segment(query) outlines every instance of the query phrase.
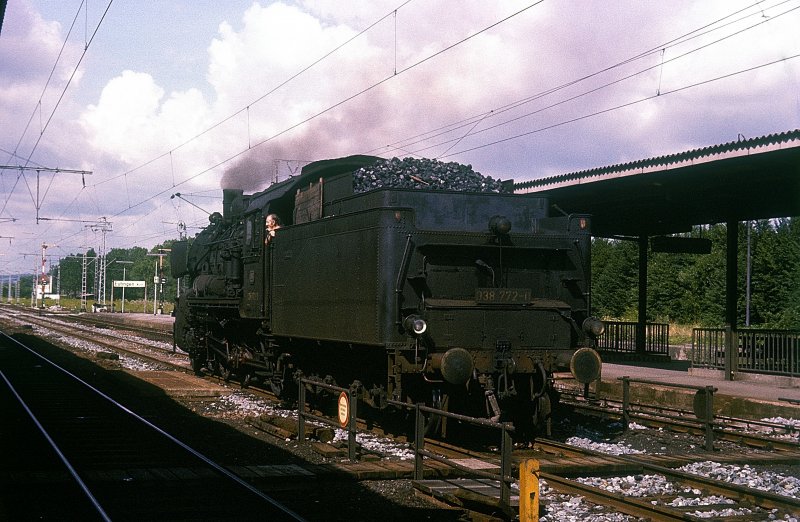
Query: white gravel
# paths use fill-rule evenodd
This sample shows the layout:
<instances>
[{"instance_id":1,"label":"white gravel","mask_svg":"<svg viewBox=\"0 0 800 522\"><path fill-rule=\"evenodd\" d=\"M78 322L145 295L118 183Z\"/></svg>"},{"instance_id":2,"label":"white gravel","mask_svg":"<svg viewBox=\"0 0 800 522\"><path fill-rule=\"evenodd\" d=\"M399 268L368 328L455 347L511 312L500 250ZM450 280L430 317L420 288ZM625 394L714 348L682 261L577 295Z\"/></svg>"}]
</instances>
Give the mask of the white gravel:
<instances>
[{"instance_id":1,"label":"white gravel","mask_svg":"<svg viewBox=\"0 0 800 522\"><path fill-rule=\"evenodd\" d=\"M762 421L778 425L784 427L779 429L769 428L766 429L767 435L781 439L792 440L796 442L800 442L800 420L791 418L774 417L772 418L763 418ZM763 428L758 431L765 431Z\"/></svg>"},{"instance_id":2,"label":"white gravel","mask_svg":"<svg viewBox=\"0 0 800 522\"><path fill-rule=\"evenodd\" d=\"M547 514L539 518L539 522L625 522L639 520L635 517L619 513L611 513L605 512L605 508L590 503L579 497L559 494L550 489L543 480L540 484L542 499L546 504Z\"/></svg>"},{"instance_id":3,"label":"white gravel","mask_svg":"<svg viewBox=\"0 0 800 522\"><path fill-rule=\"evenodd\" d=\"M77 350L95 355L102 352L109 352L108 348L83 340L70 337L51 329L37 325L32 325L33 330L39 335L52 341L67 345ZM155 371L169 369L169 366L146 361L137 357L118 354L120 367L127 370L136 371ZM96 328L61 320L56 318L49 318L55 323L89 333L95 332ZM115 331L109 331L103 333L112 334L121 341L142 342L142 338L119 333ZM151 341L154 348L171 351L173 345L166 343ZM10 320L19 324L29 324L19 319L9 316ZM180 360L186 360L183 356Z\"/></svg>"},{"instance_id":4,"label":"white gravel","mask_svg":"<svg viewBox=\"0 0 800 522\"><path fill-rule=\"evenodd\" d=\"M799 522L797 518L786 516L779 519L775 510L769 511L739 507L723 508L725 504L735 504L734 500L715 495L701 496L701 491L695 488L677 485L660 475L646 475L641 474L621 477L581 477L576 481L621 495L646 499L671 498L664 505L671 507L693 507L714 506L713 510L707 508L687 511L688 514L700 518L730 517L738 516L763 517L763 520L783 520L789 522ZM709 461L685 465L679 470L686 472L795 498L800 498L800 478L768 471L761 471L747 465L730 465ZM594 505L579 497L560 494L541 481L541 497L547 513L539 518L540 522L572 521L579 522L610 522L633 521L638 518L616 513L605 512L605 508ZM586 438L574 437L567 440L569 444L613 455L643 453L622 442L617 444L595 442ZM778 419L764 421L796 426L794 419ZM632 424L630 429L647 430L643 426Z\"/></svg>"},{"instance_id":5,"label":"white gravel","mask_svg":"<svg viewBox=\"0 0 800 522\"><path fill-rule=\"evenodd\" d=\"M378 454L387 459L392 459L409 460L414 459L415 455L413 449L410 449L408 444L400 444L384 437L380 437L367 433L356 433L356 442L365 450ZM347 443L349 434L346 430L336 429L335 436L332 443Z\"/></svg>"},{"instance_id":6,"label":"white gravel","mask_svg":"<svg viewBox=\"0 0 800 522\"><path fill-rule=\"evenodd\" d=\"M566 440L567 444L582 448L589 449L603 453L613 455L636 454L644 453L643 451L637 450L624 443L611 444L611 443L594 442L588 438L572 437Z\"/></svg>"},{"instance_id":7,"label":"white gravel","mask_svg":"<svg viewBox=\"0 0 800 522\"><path fill-rule=\"evenodd\" d=\"M235 390L228 394L222 396L218 399L205 405L201 413L210 414L218 417L229 418L255 416L265 415L270 416L297 419L296 412L276 407L269 402L253 395L245 391Z\"/></svg>"},{"instance_id":8,"label":"white gravel","mask_svg":"<svg viewBox=\"0 0 800 522\"><path fill-rule=\"evenodd\" d=\"M259 398L244 392L235 391L205 406L204 413L222 417L267 415L293 419L297 419L296 411L278 408ZM356 442L365 451L379 455L385 459L392 459L409 460L414 458L414 453L408 444L398 443L386 437L381 437L368 433L358 432L356 436ZM347 430L335 429L334 439L328 444L336 445L347 444L349 436ZM322 425L315 422L308 422L312 425Z\"/></svg>"},{"instance_id":9,"label":"white gravel","mask_svg":"<svg viewBox=\"0 0 800 522\"><path fill-rule=\"evenodd\" d=\"M771 472L762 472L748 465L736 465L722 464L711 461L702 462L689 464L678 469L697 475L700 475L725 482L774 493L780 495L795 498L800 498L800 478Z\"/></svg>"},{"instance_id":10,"label":"white gravel","mask_svg":"<svg viewBox=\"0 0 800 522\"><path fill-rule=\"evenodd\" d=\"M693 507L714 506L714 509L700 509L686 513L699 518L711 518L737 516L765 517L762 520L785 520L791 522L799 522L793 517L778 518L775 510L769 511L741 507L721 508L726 504L735 504L734 500L715 495L701 496L701 491L695 488L677 485L660 475L632 475L621 477L584 477L576 479L580 483L625 496L646 499L655 504L664 496L673 499L663 505L670 507ZM684 466L681 470L691 473L707 475L719 480L744 484L777 493L780 489L786 493L793 491L796 498L799 479L774 473L759 472L748 466L729 466L711 462L705 462ZM541 517L539 522L574 521L610 522L638 520L618 513L597 512L606 509L586 502L583 498L559 494L542 481L541 486L542 499L547 507L547 514Z\"/></svg>"},{"instance_id":11,"label":"white gravel","mask_svg":"<svg viewBox=\"0 0 800 522\"><path fill-rule=\"evenodd\" d=\"M103 352L109 352L108 348L103 347L87 341L66 336L60 333L38 326L34 326L34 330L42 336L69 346L76 349L87 353L96 354ZM127 356L123 354L117 354L120 367L127 370L136 371L153 371L169 369L167 365L162 365L132 356Z\"/></svg>"}]
</instances>

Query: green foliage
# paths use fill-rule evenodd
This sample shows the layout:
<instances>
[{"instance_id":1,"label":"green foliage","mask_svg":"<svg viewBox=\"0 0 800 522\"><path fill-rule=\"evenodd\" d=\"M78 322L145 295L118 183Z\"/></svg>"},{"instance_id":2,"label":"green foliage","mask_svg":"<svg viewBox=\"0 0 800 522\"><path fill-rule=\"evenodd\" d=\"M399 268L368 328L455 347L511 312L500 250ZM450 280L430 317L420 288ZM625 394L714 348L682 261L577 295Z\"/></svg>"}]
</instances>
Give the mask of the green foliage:
<instances>
[{"instance_id":1,"label":"green foliage","mask_svg":"<svg viewBox=\"0 0 800 522\"><path fill-rule=\"evenodd\" d=\"M113 299L121 299L122 289L113 287L114 280L145 281L146 288L125 288L125 300L153 301L153 288L156 278L166 280L163 286L163 300L174 303L177 292L177 281L170 277L169 249L176 240L170 240L149 250L142 247L123 248L113 248L106 255L106 269L105 291L106 303ZM91 301L102 301L102 296L97 296L97 286L95 281L97 256L91 248L84 254L72 254L61 259L59 264L61 272L60 283L61 295L67 298L80 299L82 292L82 284L85 262L86 288L87 298ZM29 298L31 290L28 285L27 292L21 294ZM53 267L53 273L57 272L58 267Z\"/></svg>"},{"instance_id":2,"label":"green foliage","mask_svg":"<svg viewBox=\"0 0 800 522\"><path fill-rule=\"evenodd\" d=\"M596 314L606 317L623 318L630 307L630 303L634 303L634 312L637 293L637 286L638 276L637 261L638 257L636 245L630 242L594 238L592 245L592 305Z\"/></svg>"},{"instance_id":3,"label":"green foliage","mask_svg":"<svg viewBox=\"0 0 800 522\"><path fill-rule=\"evenodd\" d=\"M722 326L725 320L726 225L717 224L706 227L695 227L690 236L711 239L712 251L708 255L648 253L648 321L654 321L707 326ZM758 327L800 329L800 217L752 222L750 233L751 267L750 288L750 325ZM597 238L593 242L592 268L593 272L592 294L594 313L609 318L636 320L638 273L638 249L636 241L615 241ZM739 291L738 325L745 326L747 309L747 223L740 223L738 228L737 283Z\"/></svg>"},{"instance_id":4,"label":"green foliage","mask_svg":"<svg viewBox=\"0 0 800 522\"><path fill-rule=\"evenodd\" d=\"M684 285L685 291L681 300L675 302L670 305L672 309L684 308L684 313L674 313L675 318L685 324L696 324L711 327L724 325L725 319L725 277L726 255L726 227L722 225L713 225L707 228L698 228L693 231L694 237L701 237L711 240L711 253L707 255L682 255L688 258L682 270L674 271L674 276ZM670 259L678 254L663 254Z\"/></svg>"}]
</instances>

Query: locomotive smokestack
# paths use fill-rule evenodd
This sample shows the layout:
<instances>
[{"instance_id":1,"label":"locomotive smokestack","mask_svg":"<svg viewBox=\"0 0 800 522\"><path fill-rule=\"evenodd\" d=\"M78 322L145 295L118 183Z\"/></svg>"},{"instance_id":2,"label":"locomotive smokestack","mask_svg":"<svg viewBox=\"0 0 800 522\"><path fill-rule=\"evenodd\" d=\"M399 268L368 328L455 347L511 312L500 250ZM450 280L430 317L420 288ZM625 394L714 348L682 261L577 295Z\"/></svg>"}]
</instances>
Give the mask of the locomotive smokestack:
<instances>
[{"instance_id":1,"label":"locomotive smokestack","mask_svg":"<svg viewBox=\"0 0 800 522\"><path fill-rule=\"evenodd\" d=\"M243 194L243 190L239 189L223 189L223 220L226 222L230 222L243 211L243 202L242 198Z\"/></svg>"}]
</instances>

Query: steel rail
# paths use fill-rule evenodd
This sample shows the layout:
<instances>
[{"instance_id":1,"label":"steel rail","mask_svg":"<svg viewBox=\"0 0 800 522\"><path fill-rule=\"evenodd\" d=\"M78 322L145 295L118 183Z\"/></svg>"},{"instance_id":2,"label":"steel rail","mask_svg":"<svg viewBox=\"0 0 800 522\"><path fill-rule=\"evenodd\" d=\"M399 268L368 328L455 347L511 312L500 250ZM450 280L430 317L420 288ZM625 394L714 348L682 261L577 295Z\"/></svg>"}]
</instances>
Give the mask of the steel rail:
<instances>
[{"instance_id":1,"label":"steel rail","mask_svg":"<svg viewBox=\"0 0 800 522\"><path fill-rule=\"evenodd\" d=\"M36 351L1 331L3 337L31 353L84 386L113 405L155 431L186 451L222 475L226 477L292 518L299 521L305 521L304 518L268 495L253 486L237 475L151 422L136 413L103 392L77 376L68 370L51 361Z\"/></svg>"},{"instance_id":2,"label":"steel rail","mask_svg":"<svg viewBox=\"0 0 800 522\"><path fill-rule=\"evenodd\" d=\"M714 493L724 496L733 497L740 501L745 501L766 509L786 509L795 515L800 513L800 499L723 481L640 461L634 457L626 456L615 456L620 460L641 465L644 470L664 475L688 484L695 485Z\"/></svg>"},{"instance_id":3,"label":"steel rail","mask_svg":"<svg viewBox=\"0 0 800 522\"><path fill-rule=\"evenodd\" d=\"M756 489L707 478L644 462L635 457L627 456L610 455L589 450L582 450L569 446L558 449L556 453L578 454L600 456L611 461L615 460L638 466L651 472L661 474L682 482L695 485L708 491L734 498L740 501L749 502L764 508L774 508L788 510L793 513L800 513L800 500ZM694 518L687 518L676 510L670 513L674 508L661 507L656 509L650 504L639 500L632 503L629 498L614 499L614 494L607 494L601 490L550 474L543 474L542 478L550 478L551 483L562 485L564 491L574 491L589 498L596 498L599 503L609 505L621 510L626 509L631 510L623 512L636 516L646 516L656 520L694 520Z\"/></svg>"},{"instance_id":4,"label":"steel rail","mask_svg":"<svg viewBox=\"0 0 800 522\"><path fill-rule=\"evenodd\" d=\"M617 509L621 513L642 518L646 520L659 521L698 520L696 518L672 508L662 507L640 499L610 492L569 479L548 473L540 472L540 478L546 481L548 485L565 494L579 495L597 504Z\"/></svg>"},{"instance_id":5,"label":"steel rail","mask_svg":"<svg viewBox=\"0 0 800 522\"><path fill-rule=\"evenodd\" d=\"M762 433L758 434L748 433L725 425L734 426L738 425L767 427L776 430L790 431L791 427L779 424L757 420L715 415L715 419L713 431L715 440L723 440L743 443L750 446L792 452L800 451L800 442L773 437ZM694 432L704 430L704 422L693 418L694 412L687 410L671 407L659 407L636 403L631 403L635 408L629 414L630 419L641 421L650 426L663 427L679 427L684 428L696 435L701 435ZM562 394L562 403L577 408L619 418L624 417L620 406L622 401L605 398L601 400L607 405L589 404L574 400L565 401Z\"/></svg>"},{"instance_id":6,"label":"steel rail","mask_svg":"<svg viewBox=\"0 0 800 522\"><path fill-rule=\"evenodd\" d=\"M170 361L132 349L125 348L119 345L120 341L142 346L145 350L151 350L161 354L184 358L183 354L173 354L171 351L154 347L136 340L118 338L108 333L96 332L89 333L74 326L69 326L55 322L50 318L35 317L28 314L25 318L28 324L33 324L78 339L106 348L110 350L158 364L164 365L179 371L191 371L189 366ZM103 341L100 336L109 338L111 341Z\"/></svg>"},{"instance_id":7,"label":"steel rail","mask_svg":"<svg viewBox=\"0 0 800 522\"><path fill-rule=\"evenodd\" d=\"M800 514L800 499L706 477L650 463L633 455L611 455L585 448L581 450L585 456L601 457L611 462L620 462L639 467L644 471L655 474L659 474L677 481L704 489L710 492L742 501L767 509L782 509L787 510L794 514ZM564 444L548 441L540 444L557 449L562 447L575 448Z\"/></svg>"},{"instance_id":8,"label":"steel rail","mask_svg":"<svg viewBox=\"0 0 800 522\"><path fill-rule=\"evenodd\" d=\"M171 331L112 321L105 320L102 318L54 314L47 314L47 316L73 322L77 324L90 325L102 327L106 327L111 330L117 330L128 331L159 338L165 342L171 342L173 335Z\"/></svg>"},{"instance_id":9,"label":"steel rail","mask_svg":"<svg viewBox=\"0 0 800 522\"><path fill-rule=\"evenodd\" d=\"M0 375L7 386L41 433L67 469L70 474L84 493L100 517L104 520L110 522L111 519L63 452L53 439L21 396L2 370L0 370ZM0 335L7 339L14 340L3 332L0 331Z\"/></svg>"}]
</instances>

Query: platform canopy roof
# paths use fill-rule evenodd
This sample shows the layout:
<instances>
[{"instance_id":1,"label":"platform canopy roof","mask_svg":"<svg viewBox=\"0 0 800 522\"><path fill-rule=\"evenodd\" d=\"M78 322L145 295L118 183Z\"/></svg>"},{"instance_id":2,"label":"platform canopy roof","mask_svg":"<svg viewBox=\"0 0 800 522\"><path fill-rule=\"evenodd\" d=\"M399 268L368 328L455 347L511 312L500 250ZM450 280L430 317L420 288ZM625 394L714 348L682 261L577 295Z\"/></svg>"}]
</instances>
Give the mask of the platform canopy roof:
<instances>
[{"instance_id":1,"label":"platform canopy roof","mask_svg":"<svg viewBox=\"0 0 800 522\"><path fill-rule=\"evenodd\" d=\"M693 225L783 217L800 216L800 129L792 131L702 148L675 154L544 178L515 185L516 193L548 193L552 203L567 213L587 213L592 215L593 235L603 237L628 236L651 236L689 231Z\"/></svg>"}]
</instances>

